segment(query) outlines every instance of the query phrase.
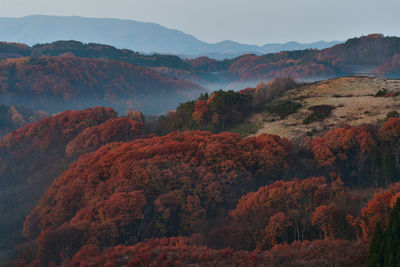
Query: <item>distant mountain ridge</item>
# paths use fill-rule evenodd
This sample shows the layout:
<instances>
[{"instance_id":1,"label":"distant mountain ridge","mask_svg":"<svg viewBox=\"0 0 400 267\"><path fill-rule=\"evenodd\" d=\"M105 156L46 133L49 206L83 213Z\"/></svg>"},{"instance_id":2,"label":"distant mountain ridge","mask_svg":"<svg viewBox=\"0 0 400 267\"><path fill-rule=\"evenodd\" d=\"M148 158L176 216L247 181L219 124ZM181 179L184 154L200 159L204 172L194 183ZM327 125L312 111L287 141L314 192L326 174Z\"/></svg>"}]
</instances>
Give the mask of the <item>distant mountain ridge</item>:
<instances>
[{"instance_id":1,"label":"distant mountain ridge","mask_svg":"<svg viewBox=\"0 0 400 267\"><path fill-rule=\"evenodd\" d=\"M120 48L125 48L144 53L154 53L175 54L182 55L189 58L201 56L206 56L217 59L232 58L246 53L263 54L285 51L298 50L311 48L322 49L338 44L338 41L328 42L323 41L305 44L294 42L266 44L262 46L236 43L232 41L224 41L213 44L202 41L191 35L177 30L167 28L155 23L151 23L129 20L102 18L91 18L72 16L67 17L55 16L33 15L19 18L0 18L0 40L3 41L25 43L29 45L33 45L39 43L49 43L60 40L76 40L89 43L91 42L111 45Z\"/></svg>"},{"instance_id":2,"label":"distant mountain ridge","mask_svg":"<svg viewBox=\"0 0 400 267\"><path fill-rule=\"evenodd\" d=\"M345 42L323 50L309 49L272 53L259 56L254 54L246 54L232 59L216 60L204 56L194 59L184 59L178 56L154 54L150 55L143 54L127 49L120 49L107 45L92 43L84 43L77 41L60 41L35 45L31 47L24 44L0 42L0 61L14 58L29 57L36 58L41 56L50 57L72 57L116 61L143 67L178 80L185 80L211 90L238 90L248 87L255 87L259 81L273 78L278 76L283 77L287 76L305 81L313 81L331 77L354 75L380 76L394 78L400 77L400 37L390 36L385 36L381 34L371 34L350 39Z\"/></svg>"}]
</instances>

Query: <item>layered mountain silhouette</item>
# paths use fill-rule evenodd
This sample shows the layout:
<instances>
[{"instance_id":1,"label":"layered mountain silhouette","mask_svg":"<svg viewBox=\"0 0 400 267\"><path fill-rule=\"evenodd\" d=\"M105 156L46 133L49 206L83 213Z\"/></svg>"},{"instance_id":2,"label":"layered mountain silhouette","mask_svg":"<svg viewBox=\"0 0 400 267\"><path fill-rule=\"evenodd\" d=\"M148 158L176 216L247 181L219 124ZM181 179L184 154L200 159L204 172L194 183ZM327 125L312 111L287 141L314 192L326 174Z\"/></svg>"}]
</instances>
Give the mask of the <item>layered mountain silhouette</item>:
<instances>
[{"instance_id":1,"label":"layered mountain silhouette","mask_svg":"<svg viewBox=\"0 0 400 267\"><path fill-rule=\"evenodd\" d=\"M122 114L131 109L140 110L146 114L160 114L174 108L180 103L197 97L202 93L218 89L233 90L254 86L261 80L267 80L277 77L289 77L305 81L313 81L331 77L338 77L352 75L368 75L398 78L400 74L400 37L386 37L380 34L369 34L371 35L350 39L344 43L322 50L310 49L284 52L262 55L248 54L229 60L218 60L202 57L190 60L171 55L146 55L125 49L118 49L112 46L96 44L86 44L75 41L61 41L30 47L24 44L0 42L0 104L24 106L34 111L42 110L48 113L57 113L69 109L81 109L99 105L112 107Z\"/></svg>"},{"instance_id":2,"label":"layered mountain silhouette","mask_svg":"<svg viewBox=\"0 0 400 267\"><path fill-rule=\"evenodd\" d=\"M0 18L0 40L24 43L31 45L39 43L47 43L59 40L76 40L84 42L90 42L106 44L114 46L118 48L125 48L145 53L163 53L183 55L187 57L207 56L218 59L227 58L232 58L245 53L250 53L263 54L283 51L288 50L296 50L310 48L323 49L332 46L340 42L319 42L304 44L294 42L290 42L283 44L267 44L262 46L243 44L231 41L225 41L213 44L204 42L198 39L193 36L177 30L167 28L155 23L148 23L130 20L113 19L103 18L89 18L72 16L67 17L35 15L18 18Z\"/></svg>"}]
</instances>

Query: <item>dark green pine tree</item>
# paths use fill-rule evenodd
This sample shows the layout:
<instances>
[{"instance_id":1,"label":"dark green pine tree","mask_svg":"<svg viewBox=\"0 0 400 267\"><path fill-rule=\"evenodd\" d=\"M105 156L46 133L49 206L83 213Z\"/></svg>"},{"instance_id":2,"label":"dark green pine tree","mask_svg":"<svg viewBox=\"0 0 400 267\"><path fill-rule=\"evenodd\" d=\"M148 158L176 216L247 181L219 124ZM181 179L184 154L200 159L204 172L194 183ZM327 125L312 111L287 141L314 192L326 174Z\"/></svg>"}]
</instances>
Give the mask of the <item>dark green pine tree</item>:
<instances>
[{"instance_id":1,"label":"dark green pine tree","mask_svg":"<svg viewBox=\"0 0 400 267\"><path fill-rule=\"evenodd\" d=\"M400 199L398 199L391 213L385 232L383 233L379 222L377 224L371 243L368 261L368 266L396 267L400 266Z\"/></svg>"},{"instance_id":2,"label":"dark green pine tree","mask_svg":"<svg viewBox=\"0 0 400 267\"><path fill-rule=\"evenodd\" d=\"M385 266L400 266L400 199L398 199L390 215L389 221L385 233L386 245L385 256L384 261L385 259Z\"/></svg>"},{"instance_id":3,"label":"dark green pine tree","mask_svg":"<svg viewBox=\"0 0 400 267\"><path fill-rule=\"evenodd\" d=\"M376 225L374 234L371 242L368 261L368 267L383 266L383 255L379 252L381 251L384 244L384 235L381 228L380 222L379 221Z\"/></svg>"}]
</instances>

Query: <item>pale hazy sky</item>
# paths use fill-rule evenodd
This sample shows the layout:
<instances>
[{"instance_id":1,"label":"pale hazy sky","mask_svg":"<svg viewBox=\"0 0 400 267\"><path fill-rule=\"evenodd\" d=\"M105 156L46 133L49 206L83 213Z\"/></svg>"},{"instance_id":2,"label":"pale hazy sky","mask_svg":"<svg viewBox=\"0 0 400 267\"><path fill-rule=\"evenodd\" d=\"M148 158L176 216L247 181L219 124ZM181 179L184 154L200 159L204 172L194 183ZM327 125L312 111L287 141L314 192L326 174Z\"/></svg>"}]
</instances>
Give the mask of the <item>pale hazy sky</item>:
<instances>
[{"instance_id":1,"label":"pale hazy sky","mask_svg":"<svg viewBox=\"0 0 400 267\"><path fill-rule=\"evenodd\" d=\"M61 15L74 15L92 17L100 17L132 19L140 21L155 22L167 27L181 30L207 42L216 42L224 40L232 40L244 43L259 44L289 41L293 40L302 42L342 40L364 34L380 32L389 35L400 36L400 0L67 0L0 0L0 17L19 17L32 14Z\"/></svg>"}]
</instances>

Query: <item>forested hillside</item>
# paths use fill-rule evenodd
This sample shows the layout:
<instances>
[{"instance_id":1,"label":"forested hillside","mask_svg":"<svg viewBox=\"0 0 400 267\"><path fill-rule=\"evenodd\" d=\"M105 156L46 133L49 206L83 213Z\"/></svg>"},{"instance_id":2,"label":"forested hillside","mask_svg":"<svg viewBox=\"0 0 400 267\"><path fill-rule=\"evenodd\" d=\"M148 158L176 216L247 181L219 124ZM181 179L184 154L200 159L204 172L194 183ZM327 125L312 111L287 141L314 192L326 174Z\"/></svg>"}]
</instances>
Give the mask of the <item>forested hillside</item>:
<instances>
[{"instance_id":1,"label":"forested hillside","mask_svg":"<svg viewBox=\"0 0 400 267\"><path fill-rule=\"evenodd\" d=\"M130 109L139 109L149 114L155 114L167 111L181 102L195 97L206 90L201 87L192 83L167 77L150 69L116 61L71 57L67 56L55 57L44 56L42 57L27 57L0 61L0 88L1 102L5 104L17 103L35 110L43 110L50 113L56 113L71 109L80 109L100 105L113 107L119 112L124 113Z\"/></svg>"},{"instance_id":2,"label":"forested hillside","mask_svg":"<svg viewBox=\"0 0 400 267\"><path fill-rule=\"evenodd\" d=\"M383 120L351 126L338 122L320 133L298 139L289 139L269 134L261 134L244 138L237 134L224 131L270 103L284 120L287 110L296 115L297 109L277 109L273 101L297 91L307 92L315 84L299 84L290 79L276 79L272 82L238 92L218 91L182 105L174 112L147 123L140 112L133 111L120 118L113 109L100 108L65 112L26 126L6 136L1 143L2 211L7 215L2 222L2 239L10 247L15 245L12 262L17 266L35 266L60 265L64 266L117 264L150 265L173 265L196 264L203 266L245 266L249 264L272 266L318 266L364 266L369 259L369 247L378 222L383 232L388 227L392 229L390 213L400 194L400 167L398 163L400 128L400 117L393 112ZM316 108L315 113L325 109Z\"/></svg>"},{"instance_id":3,"label":"forested hillside","mask_svg":"<svg viewBox=\"0 0 400 267\"><path fill-rule=\"evenodd\" d=\"M30 47L20 44L4 43L0 44L0 58L6 58L30 56L36 57L45 55L49 56L72 55L78 57L94 58L114 60L151 68L173 77L184 79L204 85L209 85L217 83L228 83L240 80L253 80L268 79L278 76L289 76L293 78L310 79L320 79L326 77L334 77L346 75L356 75L360 74L379 75L394 77L399 74L397 57L400 53L400 37L385 37L379 33L356 38L350 39L344 43L322 50L312 49L266 54L261 56L252 54L243 55L232 59L221 61L204 57L189 60L170 55L145 55L126 49L117 49L111 46L96 44L85 44L74 41L60 41L48 44L40 44Z\"/></svg>"},{"instance_id":4,"label":"forested hillside","mask_svg":"<svg viewBox=\"0 0 400 267\"><path fill-rule=\"evenodd\" d=\"M3 215L0 219L0 239L1 249L11 248L20 238L20 233L24 219L47 187L51 184L53 179L59 175L74 161L81 155L97 150L104 144L115 141L127 141L145 137L146 132L142 122L135 121L128 117L117 118L117 113L111 108L98 107L80 111L69 111L46 118L36 123L27 125L9 134L0 141L0 182L1 186L0 195L0 209Z\"/></svg>"},{"instance_id":5,"label":"forested hillside","mask_svg":"<svg viewBox=\"0 0 400 267\"><path fill-rule=\"evenodd\" d=\"M378 221L385 226L393 203L399 195L398 173L400 169L396 162L399 118L391 118L378 130L369 127L341 128L333 129L323 137L314 139L309 150L305 147L299 148L288 140L266 135L241 139L238 135L226 133L216 135L208 132L175 132L166 136L123 143L112 143L91 154L84 155L52 184L26 220L23 235L34 243L25 248L24 256L18 260L19 264L47 265L52 262L69 266L72 262L111 261L131 263L185 261L192 263L221 263L228 265L233 262L244 265L247 257L260 264L281 257L290 263L290 255L296 250L297 259L304 257L304 264L334 262L334 266L363 266L367 258L367 246ZM150 258L141 254L146 246L154 246L144 242L159 242L165 256ZM332 256L309 259L308 246L313 246L319 254L328 246L336 251ZM345 247L348 254L337 261L332 257ZM200 259L191 254L197 249L208 255ZM181 253L187 249L191 258L181 259ZM146 240L176 235L176 239ZM177 236L192 236L197 241L191 241ZM226 254L234 256L229 260L224 258ZM150 254L159 252L149 250Z\"/></svg>"}]
</instances>

